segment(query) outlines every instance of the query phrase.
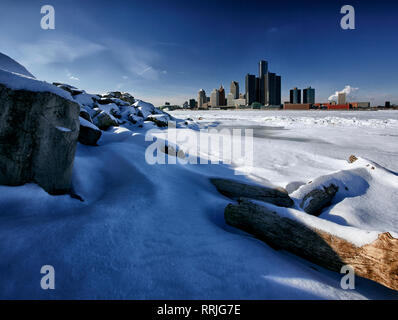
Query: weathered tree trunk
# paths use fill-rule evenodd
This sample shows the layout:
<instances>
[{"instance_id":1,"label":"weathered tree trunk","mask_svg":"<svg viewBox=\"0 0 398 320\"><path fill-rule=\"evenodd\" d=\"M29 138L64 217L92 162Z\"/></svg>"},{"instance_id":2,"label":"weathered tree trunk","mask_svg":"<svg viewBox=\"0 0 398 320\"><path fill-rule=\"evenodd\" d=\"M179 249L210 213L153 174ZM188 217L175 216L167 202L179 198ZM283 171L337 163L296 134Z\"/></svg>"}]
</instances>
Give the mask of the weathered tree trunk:
<instances>
[{"instance_id":1,"label":"weathered tree trunk","mask_svg":"<svg viewBox=\"0 0 398 320\"><path fill-rule=\"evenodd\" d=\"M332 271L340 272L342 265L350 265L355 271L356 275L372 280L394 290L398 290L398 239L393 238L389 233L380 234L377 240L361 247L357 247L348 241L323 231L315 229L288 218L280 216L276 213L262 206L243 200L238 205L230 204L225 208L225 219L228 224L250 233L274 247L284 249Z\"/></svg>"},{"instance_id":2,"label":"weathered tree trunk","mask_svg":"<svg viewBox=\"0 0 398 320\"><path fill-rule=\"evenodd\" d=\"M227 197L235 200L241 198L241 197L259 200L271 203L280 206L286 207L290 207L294 204L293 200L289 197L288 193L285 189L281 188L271 188L260 186L250 185L235 181L226 179L212 178L210 180L220 193Z\"/></svg>"}]
</instances>

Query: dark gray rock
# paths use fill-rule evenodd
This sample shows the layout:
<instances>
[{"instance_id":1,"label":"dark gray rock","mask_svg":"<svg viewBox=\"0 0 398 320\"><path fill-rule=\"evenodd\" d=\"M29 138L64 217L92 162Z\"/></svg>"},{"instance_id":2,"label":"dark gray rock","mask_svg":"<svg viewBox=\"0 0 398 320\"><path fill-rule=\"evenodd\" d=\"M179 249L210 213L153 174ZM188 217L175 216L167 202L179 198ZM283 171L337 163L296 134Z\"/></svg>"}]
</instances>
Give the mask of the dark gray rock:
<instances>
[{"instance_id":1,"label":"dark gray rock","mask_svg":"<svg viewBox=\"0 0 398 320\"><path fill-rule=\"evenodd\" d=\"M112 126L117 126L119 125L117 121L117 120L112 117L107 113L105 111L101 111L93 120L93 122L98 128L102 130L106 130Z\"/></svg>"},{"instance_id":2,"label":"dark gray rock","mask_svg":"<svg viewBox=\"0 0 398 320\"><path fill-rule=\"evenodd\" d=\"M79 115L80 109L79 105L55 94L47 92L34 92L23 90L12 90L0 84L0 184L13 186L17 186L30 182L35 182L50 194L64 194L70 192L72 172L76 147L79 131Z\"/></svg>"},{"instance_id":3,"label":"dark gray rock","mask_svg":"<svg viewBox=\"0 0 398 320\"><path fill-rule=\"evenodd\" d=\"M323 187L323 189L317 189L313 190L307 194L306 194L301 203L300 206L307 213L315 216L319 216L324 208L330 205L334 197L338 190L338 186L332 184L327 187Z\"/></svg>"},{"instance_id":4,"label":"dark gray rock","mask_svg":"<svg viewBox=\"0 0 398 320\"><path fill-rule=\"evenodd\" d=\"M93 146L97 146L97 143L100 138L102 134L102 131L93 124L86 120L87 119L80 118L80 128L78 140L81 143L85 145Z\"/></svg>"},{"instance_id":5,"label":"dark gray rock","mask_svg":"<svg viewBox=\"0 0 398 320\"><path fill-rule=\"evenodd\" d=\"M150 121L154 123L159 127L161 128L164 127L168 127L168 122L170 119L164 114L158 114L156 115L150 115L144 120L149 121Z\"/></svg>"},{"instance_id":6,"label":"dark gray rock","mask_svg":"<svg viewBox=\"0 0 398 320\"><path fill-rule=\"evenodd\" d=\"M87 110L83 109L81 109L80 112L80 117L92 123L93 122L89 112Z\"/></svg>"}]
</instances>

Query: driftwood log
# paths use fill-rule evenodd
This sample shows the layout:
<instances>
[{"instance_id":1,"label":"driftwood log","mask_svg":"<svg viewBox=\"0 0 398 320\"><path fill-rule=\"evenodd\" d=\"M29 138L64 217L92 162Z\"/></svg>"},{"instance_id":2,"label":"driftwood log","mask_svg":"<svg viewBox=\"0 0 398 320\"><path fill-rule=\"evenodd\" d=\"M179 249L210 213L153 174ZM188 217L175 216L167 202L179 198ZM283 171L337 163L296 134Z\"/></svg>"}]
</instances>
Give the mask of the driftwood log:
<instances>
[{"instance_id":1,"label":"driftwood log","mask_svg":"<svg viewBox=\"0 0 398 320\"><path fill-rule=\"evenodd\" d=\"M215 178L211 178L210 180L220 193L229 198L236 200L240 198L246 198L258 200L268 202L279 206L286 207L290 207L294 204L293 200L289 197L288 193L285 189L281 188L272 188L260 186L246 184L232 180Z\"/></svg>"},{"instance_id":2,"label":"driftwood log","mask_svg":"<svg viewBox=\"0 0 398 320\"><path fill-rule=\"evenodd\" d=\"M398 239L393 238L389 233L383 233L372 243L359 247L341 238L323 231L312 228L294 220L281 216L269 209L243 199L239 204L229 204L225 210L225 219L227 224L245 231L257 237L272 246L285 250L332 271L340 272L343 265L350 265L358 276L372 280L394 290L398 290Z\"/></svg>"}]
</instances>

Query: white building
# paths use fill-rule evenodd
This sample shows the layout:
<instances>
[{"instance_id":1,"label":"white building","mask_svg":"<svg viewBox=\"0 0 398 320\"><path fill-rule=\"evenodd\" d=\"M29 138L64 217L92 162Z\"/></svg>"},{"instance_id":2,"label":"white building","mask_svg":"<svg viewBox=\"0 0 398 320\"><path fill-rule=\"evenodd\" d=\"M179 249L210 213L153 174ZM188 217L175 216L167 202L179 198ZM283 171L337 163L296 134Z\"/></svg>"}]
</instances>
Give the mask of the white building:
<instances>
[{"instance_id":1,"label":"white building","mask_svg":"<svg viewBox=\"0 0 398 320\"><path fill-rule=\"evenodd\" d=\"M205 103L207 103L207 99L205 91L202 88L198 93L198 108L202 108Z\"/></svg>"},{"instance_id":2,"label":"white building","mask_svg":"<svg viewBox=\"0 0 398 320\"><path fill-rule=\"evenodd\" d=\"M219 107L219 91L216 89L215 89L211 92L210 101L210 105L212 108Z\"/></svg>"},{"instance_id":3,"label":"white building","mask_svg":"<svg viewBox=\"0 0 398 320\"><path fill-rule=\"evenodd\" d=\"M346 93L338 93L338 102L339 106L341 104L346 104Z\"/></svg>"},{"instance_id":4,"label":"white building","mask_svg":"<svg viewBox=\"0 0 398 320\"><path fill-rule=\"evenodd\" d=\"M235 106L234 102L235 98L233 93L229 93L227 96L227 106L230 107L235 107Z\"/></svg>"}]
</instances>

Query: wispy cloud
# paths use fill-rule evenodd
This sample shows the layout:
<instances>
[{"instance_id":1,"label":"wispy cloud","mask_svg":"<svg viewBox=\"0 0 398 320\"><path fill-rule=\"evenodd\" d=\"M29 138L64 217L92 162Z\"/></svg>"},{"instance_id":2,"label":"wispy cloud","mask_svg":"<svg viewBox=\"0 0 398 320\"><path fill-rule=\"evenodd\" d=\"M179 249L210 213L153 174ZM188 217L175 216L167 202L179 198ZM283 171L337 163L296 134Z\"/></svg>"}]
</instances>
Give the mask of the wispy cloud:
<instances>
[{"instance_id":1,"label":"wispy cloud","mask_svg":"<svg viewBox=\"0 0 398 320\"><path fill-rule=\"evenodd\" d=\"M80 58L92 55L100 52L106 49L103 45L85 40L76 36L64 35L63 34L62 39L52 38L41 39L35 42L25 43L17 43L15 48L19 51L21 58L21 62L26 65L38 65L36 64L45 65L55 63L70 63Z\"/></svg>"},{"instance_id":2,"label":"wispy cloud","mask_svg":"<svg viewBox=\"0 0 398 320\"><path fill-rule=\"evenodd\" d=\"M70 70L66 70L67 77L71 80L74 81L80 81L80 80L79 78L72 75L69 71Z\"/></svg>"},{"instance_id":3,"label":"wispy cloud","mask_svg":"<svg viewBox=\"0 0 398 320\"><path fill-rule=\"evenodd\" d=\"M164 74L161 69L158 69L154 66L160 58L159 52L148 47L124 42L112 39L104 41L105 45L110 51L115 61L117 61L125 72L136 77L146 80L158 80L161 74Z\"/></svg>"}]
</instances>

